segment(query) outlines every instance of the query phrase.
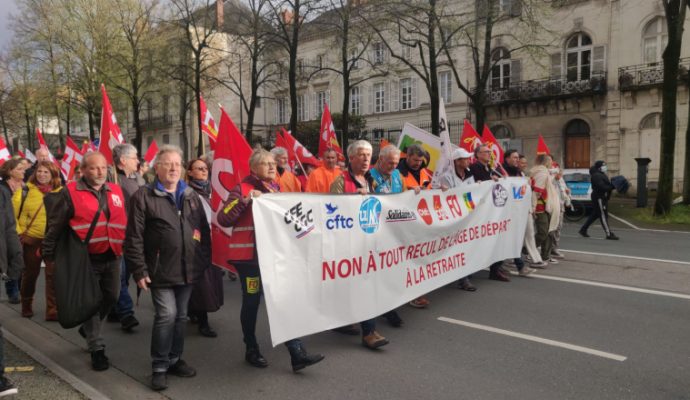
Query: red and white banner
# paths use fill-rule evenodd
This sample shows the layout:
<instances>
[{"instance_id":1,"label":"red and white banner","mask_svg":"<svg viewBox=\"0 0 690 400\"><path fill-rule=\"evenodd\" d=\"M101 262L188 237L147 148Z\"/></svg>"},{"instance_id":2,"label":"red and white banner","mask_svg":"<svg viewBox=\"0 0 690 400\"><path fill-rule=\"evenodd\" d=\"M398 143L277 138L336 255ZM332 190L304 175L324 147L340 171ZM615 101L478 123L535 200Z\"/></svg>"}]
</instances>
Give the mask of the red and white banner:
<instances>
[{"instance_id":1,"label":"red and white banner","mask_svg":"<svg viewBox=\"0 0 690 400\"><path fill-rule=\"evenodd\" d=\"M294 155L301 164L310 164L316 166L321 165L321 162L289 132L282 128L282 136L284 140L285 148ZM294 166L291 161L291 165L294 171L295 164Z\"/></svg>"},{"instance_id":2,"label":"red and white banner","mask_svg":"<svg viewBox=\"0 0 690 400\"><path fill-rule=\"evenodd\" d=\"M344 160L343 150L338 143L328 104L325 104L322 116L320 130L320 135L318 156L323 159L323 154L326 150L331 149L335 150L339 154L339 158Z\"/></svg>"},{"instance_id":3,"label":"red and white banner","mask_svg":"<svg viewBox=\"0 0 690 400\"><path fill-rule=\"evenodd\" d=\"M252 149L229 116L221 108L221 115L217 144L212 167L211 183L212 187L211 203L212 215L212 263L220 267L231 269L227 263L229 239L233 229L220 226L217 222L217 212L229 195L230 191L250 173L248 160L252 153Z\"/></svg>"},{"instance_id":4,"label":"red and white banner","mask_svg":"<svg viewBox=\"0 0 690 400\"><path fill-rule=\"evenodd\" d=\"M272 341L274 346L287 340L374 318L409 301L486 267L495 262L519 256L522 247L531 204L531 192L526 178L509 178L458 187L444 192L438 190L423 191L419 194L409 191L393 195L309 195L285 193L263 195L255 199L252 207L261 275L268 312Z\"/></svg>"},{"instance_id":5,"label":"red and white banner","mask_svg":"<svg viewBox=\"0 0 690 400\"><path fill-rule=\"evenodd\" d=\"M478 134L474 128L468 120L464 120L462 134L460 140L459 147L463 148L472 154L476 148L483 143ZM475 157L472 157L473 162Z\"/></svg>"},{"instance_id":6,"label":"red and white banner","mask_svg":"<svg viewBox=\"0 0 690 400\"><path fill-rule=\"evenodd\" d=\"M49 154L49 159L54 163L60 168L60 165L54 157L42 134L42 133L38 127L36 127L36 133L37 139L39 143L39 147L47 150Z\"/></svg>"},{"instance_id":7,"label":"red and white banner","mask_svg":"<svg viewBox=\"0 0 690 400\"><path fill-rule=\"evenodd\" d=\"M63 175L67 181L72 180L74 173L74 168L77 164L81 163L83 154L81 150L71 138L70 136L67 136L66 144L63 157L61 161L60 168Z\"/></svg>"},{"instance_id":8,"label":"red and white banner","mask_svg":"<svg viewBox=\"0 0 690 400\"><path fill-rule=\"evenodd\" d=\"M113 164L112 155L112 148L124 142L124 138L119 127L109 99L104 85L101 85L102 97L102 107L101 122L99 146L99 150L105 157L108 163L112 165Z\"/></svg>"},{"instance_id":9,"label":"red and white banner","mask_svg":"<svg viewBox=\"0 0 690 400\"><path fill-rule=\"evenodd\" d=\"M12 158L6 144L2 138L0 136L0 165L5 164L3 163Z\"/></svg>"},{"instance_id":10,"label":"red and white banner","mask_svg":"<svg viewBox=\"0 0 690 400\"><path fill-rule=\"evenodd\" d=\"M151 144L148 148L146 153L143 158L147 162L150 167L153 163L159 150L159 149L155 140L153 140Z\"/></svg>"},{"instance_id":11,"label":"red and white banner","mask_svg":"<svg viewBox=\"0 0 690 400\"><path fill-rule=\"evenodd\" d=\"M218 129L216 128L216 124L202 96L200 94L200 104L201 126L202 131L209 137L209 141L211 150L215 150L215 147L218 136Z\"/></svg>"}]
</instances>

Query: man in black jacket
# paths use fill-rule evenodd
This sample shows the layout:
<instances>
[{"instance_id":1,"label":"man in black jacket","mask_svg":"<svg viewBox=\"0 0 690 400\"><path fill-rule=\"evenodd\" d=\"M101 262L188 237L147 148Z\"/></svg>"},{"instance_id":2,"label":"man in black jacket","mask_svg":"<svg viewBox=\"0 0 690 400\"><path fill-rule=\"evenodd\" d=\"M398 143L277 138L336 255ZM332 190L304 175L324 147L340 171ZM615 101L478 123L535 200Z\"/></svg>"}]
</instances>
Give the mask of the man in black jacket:
<instances>
[{"instance_id":1,"label":"man in black jacket","mask_svg":"<svg viewBox=\"0 0 690 400\"><path fill-rule=\"evenodd\" d=\"M580 235L584 237L589 237L587 231L589 227L595 220L599 218L602 226L606 235L606 239L611 240L619 240L618 236L612 233L608 222L608 201L614 188L606 174L607 170L607 166L604 161L598 160L590 169L592 191L591 196L593 211L583 226L579 230Z\"/></svg>"},{"instance_id":2,"label":"man in black jacket","mask_svg":"<svg viewBox=\"0 0 690 400\"><path fill-rule=\"evenodd\" d=\"M194 256L204 248L206 254L210 254L210 229L201 199L184 181L180 180L183 169L182 162L182 152L179 147L166 145L157 153L155 166L156 178L151 185L140 188L130 200L129 209L130 222L126 233L125 256L127 264L140 288L146 290L150 288L155 311L151 348L152 366L153 371L151 386L154 390L167 389L167 373L182 377L194 377L197 371L181 359L184 346L184 335L189 301L194 283L209 264L211 260L200 260Z\"/></svg>"},{"instance_id":3,"label":"man in black jacket","mask_svg":"<svg viewBox=\"0 0 690 400\"><path fill-rule=\"evenodd\" d=\"M4 185L0 185L0 275L3 279L18 279L21 270L23 266L22 248L17 234L14 213L11 199L12 195L8 188ZM4 356L2 330L0 325L0 397L17 393L17 389L4 377Z\"/></svg>"}]
</instances>

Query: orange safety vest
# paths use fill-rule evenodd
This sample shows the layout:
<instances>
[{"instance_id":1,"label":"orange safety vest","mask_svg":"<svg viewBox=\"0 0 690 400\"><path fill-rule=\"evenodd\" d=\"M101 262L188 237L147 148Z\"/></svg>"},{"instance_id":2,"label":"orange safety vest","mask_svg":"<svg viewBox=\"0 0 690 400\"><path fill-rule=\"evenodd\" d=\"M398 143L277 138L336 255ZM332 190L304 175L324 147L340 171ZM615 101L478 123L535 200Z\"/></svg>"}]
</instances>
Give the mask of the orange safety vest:
<instances>
[{"instance_id":1,"label":"orange safety vest","mask_svg":"<svg viewBox=\"0 0 690 400\"><path fill-rule=\"evenodd\" d=\"M88 244L88 250L90 254L99 254L106 253L110 248L116 256L121 256L123 252L123 244L126 232L127 218L125 210L125 200L121 189L117 184L106 183L110 190L103 191L107 197L107 204L110 218L107 218L106 213L102 211L97 222L91 238ZM98 198L89 190L83 190L77 189L77 182L73 181L66 185L74 206L74 216L70 219L69 224L81 240L85 240L90 227L99 205Z\"/></svg>"},{"instance_id":2,"label":"orange safety vest","mask_svg":"<svg viewBox=\"0 0 690 400\"><path fill-rule=\"evenodd\" d=\"M229 239L230 261L248 261L254 259L256 243L255 236L255 232L251 204L242 214L232 229L232 234ZM241 191L242 197L246 197L254 189L253 185L246 183L241 183Z\"/></svg>"},{"instance_id":3,"label":"orange safety vest","mask_svg":"<svg viewBox=\"0 0 690 400\"><path fill-rule=\"evenodd\" d=\"M408 172L407 176L403 176L403 182L406 188L410 189L418 186L422 188L422 189L426 189L430 188L431 184L432 178L429 172L426 168L422 168L420 172L420 177L421 183L417 181L412 173ZM426 185L422 183L427 182Z\"/></svg>"}]
</instances>

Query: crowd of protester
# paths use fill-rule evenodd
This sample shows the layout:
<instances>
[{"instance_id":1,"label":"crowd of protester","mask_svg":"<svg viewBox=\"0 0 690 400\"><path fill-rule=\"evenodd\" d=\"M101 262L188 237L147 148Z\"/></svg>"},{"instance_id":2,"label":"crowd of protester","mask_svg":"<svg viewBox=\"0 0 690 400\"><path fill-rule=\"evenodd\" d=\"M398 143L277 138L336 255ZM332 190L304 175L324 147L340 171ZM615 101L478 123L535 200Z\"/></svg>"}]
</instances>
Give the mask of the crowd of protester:
<instances>
[{"instance_id":1,"label":"crowd of protester","mask_svg":"<svg viewBox=\"0 0 690 400\"><path fill-rule=\"evenodd\" d=\"M42 263L45 267L45 321L58 321L54 279L56 253L61 252L61 234L72 232L87 245L91 267L102 295L98 311L78 328L91 356L91 367L98 372L110 368L102 328L104 320L120 323L123 331L132 331L139 325L128 285L132 279L139 291L149 291L155 309L151 342L152 389L162 390L168 387L167 374L193 378L197 371L183 360L185 329L189 320L198 325L199 334L213 339L220 334L213 329L208 315L223 307L223 270L211 264L211 224L214 217L211 207L210 160L200 157L185 164L179 147L167 145L160 149L150 171L131 144L121 144L112 149L113 165L109 166L105 156L98 152L85 153L72 181L65 182L46 148L38 149L34 165L22 158L11 158L0 167L0 204L1 220L0 266L10 304L21 304L21 317L34 318L34 297ZM546 268L564 257L558 249L564 210L572 203L560 169L549 154L539 154L528 172L527 158L514 150L507 150L502 164L493 160L490 148L482 144L471 153L461 147L452 152L453 171L436 179L428 168L429 155L420 145L407 146L404 154L392 144L379 149L376 163L372 165L373 147L368 141L358 140L347 146L347 166L339 166L339 154L331 148L323 152L321 165L303 165L293 174L285 148L256 149L249 159L251 174L233 189L216 214L218 225L233 228L227 261L239 278L242 298L240 318L247 364L261 369L269 365L258 345L256 327L262 288L251 208L253 199L267 193L290 192L362 194L387 194L434 189L446 190L484 181L527 176L533 193L522 256L498 262L489 266L489 279L505 282L511 281L509 268L514 267L518 276L528 276L538 268ZM579 233L586 237L588 226L599 217L609 239L615 238L607 224L606 201L611 194L604 162L593 165L597 210ZM390 343L377 329L375 317L359 324L337 328L336 332L360 336L362 345L373 350ZM300 338L285 342L294 372L324 360L323 354L308 353ZM0 395L16 393L16 388L3 376L2 341L0 336ZM400 328L404 323L396 309L382 315L391 327ZM477 291L469 276L454 283L460 290ZM424 295L408 303L414 308L429 308L430 301Z\"/></svg>"}]
</instances>

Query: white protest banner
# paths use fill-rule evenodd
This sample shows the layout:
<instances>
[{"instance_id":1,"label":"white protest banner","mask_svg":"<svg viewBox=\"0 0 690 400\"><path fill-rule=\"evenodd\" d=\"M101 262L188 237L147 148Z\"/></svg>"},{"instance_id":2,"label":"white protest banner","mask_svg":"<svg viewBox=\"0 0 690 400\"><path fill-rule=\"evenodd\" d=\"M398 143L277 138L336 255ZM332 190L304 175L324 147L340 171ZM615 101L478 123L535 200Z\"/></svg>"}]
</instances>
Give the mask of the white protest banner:
<instances>
[{"instance_id":1,"label":"white protest banner","mask_svg":"<svg viewBox=\"0 0 690 400\"><path fill-rule=\"evenodd\" d=\"M434 171L436 167L436 162L440 159L442 148L442 142L441 138L430 133L409 123L405 123L396 145L401 151L405 151L408 146L415 143L419 144L430 154L430 161L427 167L431 170ZM451 151L458 147L451 143Z\"/></svg>"},{"instance_id":2,"label":"white protest banner","mask_svg":"<svg viewBox=\"0 0 690 400\"><path fill-rule=\"evenodd\" d=\"M267 194L254 200L253 210L259 259L273 345L298 337L373 318L433 290L486 267L494 262L520 256L531 200L531 191L525 178L509 178L465 186L447 191L429 190L416 195L413 191L390 195L365 195Z\"/></svg>"}]
</instances>

